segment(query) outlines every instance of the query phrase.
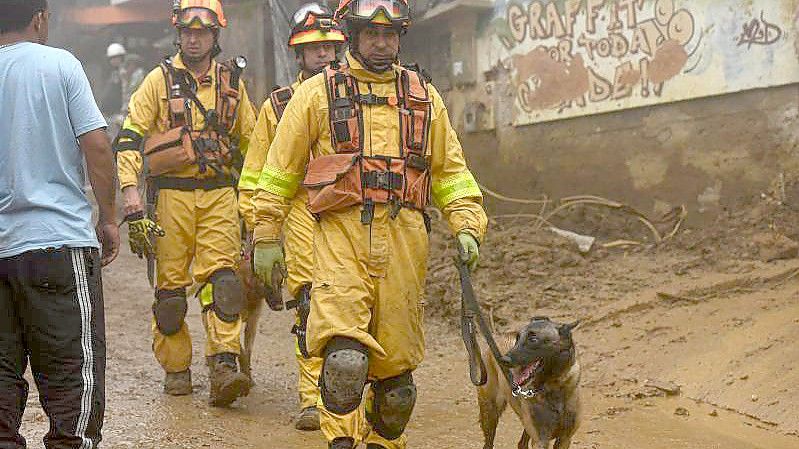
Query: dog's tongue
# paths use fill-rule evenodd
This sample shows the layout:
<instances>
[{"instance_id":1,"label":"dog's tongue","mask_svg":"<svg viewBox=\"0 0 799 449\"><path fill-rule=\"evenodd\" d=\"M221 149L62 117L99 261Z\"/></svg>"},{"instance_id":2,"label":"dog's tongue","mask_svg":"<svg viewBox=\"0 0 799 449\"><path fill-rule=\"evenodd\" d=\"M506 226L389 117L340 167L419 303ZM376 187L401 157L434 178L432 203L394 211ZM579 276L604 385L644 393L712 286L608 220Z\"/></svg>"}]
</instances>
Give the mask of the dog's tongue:
<instances>
[{"instance_id":1,"label":"dog's tongue","mask_svg":"<svg viewBox=\"0 0 799 449\"><path fill-rule=\"evenodd\" d=\"M534 362L520 370L513 370L514 383L517 385L522 385L528 381L531 377L534 371L538 364L538 362Z\"/></svg>"}]
</instances>

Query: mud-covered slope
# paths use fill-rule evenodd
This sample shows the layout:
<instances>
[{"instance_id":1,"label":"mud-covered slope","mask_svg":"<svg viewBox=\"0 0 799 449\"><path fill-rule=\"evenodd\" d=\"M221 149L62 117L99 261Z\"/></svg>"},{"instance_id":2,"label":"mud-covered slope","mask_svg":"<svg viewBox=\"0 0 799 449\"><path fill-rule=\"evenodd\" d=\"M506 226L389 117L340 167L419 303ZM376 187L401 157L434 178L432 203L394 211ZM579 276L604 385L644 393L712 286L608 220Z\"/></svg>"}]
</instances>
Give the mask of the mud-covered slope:
<instances>
[{"instance_id":1,"label":"mud-covered slope","mask_svg":"<svg viewBox=\"0 0 799 449\"><path fill-rule=\"evenodd\" d=\"M564 320L582 319L584 324L577 333L585 367L584 384L609 396L645 402L666 394L651 385L674 385L682 397L754 418L754 424L782 434L799 435L799 397L795 393L799 380L799 348L795 343L799 337L799 263L795 239L799 239L799 212L767 193L744 208L723 213L714 225L704 230L686 230L659 246L646 244L646 232L624 217L612 217L613 213L584 210L567 211L555 225L599 238L592 251L583 255L572 242L537 226L534 219L494 220L482 250L482 266L473 278L485 311L499 330L511 329L535 315L546 315ZM460 308L457 275L452 263L453 242L440 222L434 231L431 267L428 283L427 308L430 316L456 327ZM625 238L645 243L625 249L604 249L601 243Z\"/></svg>"}]
</instances>

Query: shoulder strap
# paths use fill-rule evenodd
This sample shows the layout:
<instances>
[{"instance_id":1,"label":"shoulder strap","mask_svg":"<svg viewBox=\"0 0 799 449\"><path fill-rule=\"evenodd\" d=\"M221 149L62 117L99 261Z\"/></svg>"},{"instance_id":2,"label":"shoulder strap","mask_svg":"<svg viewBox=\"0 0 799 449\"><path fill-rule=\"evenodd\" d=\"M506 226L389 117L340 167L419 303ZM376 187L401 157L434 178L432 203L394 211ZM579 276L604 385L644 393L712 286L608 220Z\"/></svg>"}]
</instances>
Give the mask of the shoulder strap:
<instances>
[{"instance_id":1,"label":"shoulder strap","mask_svg":"<svg viewBox=\"0 0 799 449\"><path fill-rule=\"evenodd\" d=\"M226 132L232 129L235 122L240 100L240 79L243 69L236 64L234 59L225 62L217 64L217 73L216 108L220 123L220 128Z\"/></svg>"},{"instance_id":2,"label":"shoulder strap","mask_svg":"<svg viewBox=\"0 0 799 449\"><path fill-rule=\"evenodd\" d=\"M361 105L355 100L359 94L357 81L350 73L348 67L339 64L331 65L325 68L326 89L328 98L331 136L331 142L334 149L337 153L360 153L363 149L361 137L363 133L363 117Z\"/></svg>"},{"instance_id":3,"label":"shoulder strap","mask_svg":"<svg viewBox=\"0 0 799 449\"><path fill-rule=\"evenodd\" d=\"M400 125L402 141L403 155L413 154L419 156L425 156L429 139L429 135L432 112L432 101L426 79L418 72L400 66L397 70L397 88L400 111Z\"/></svg>"},{"instance_id":4,"label":"shoulder strap","mask_svg":"<svg viewBox=\"0 0 799 449\"><path fill-rule=\"evenodd\" d=\"M177 70L174 66L171 57L165 57L160 66L164 76L167 97L168 99L168 110L167 119L168 129L185 126L189 123L190 118L187 112L187 104L178 80L179 75Z\"/></svg>"},{"instance_id":5,"label":"shoulder strap","mask_svg":"<svg viewBox=\"0 0 799 449\"><path fill-rule=\"evenodd\" d=\"M285 87L277 88L270 93L270 100L274 111L279 122L281 120L286 108L294 93L293 89L289 86Z\"/></svg>"}]
</instances>

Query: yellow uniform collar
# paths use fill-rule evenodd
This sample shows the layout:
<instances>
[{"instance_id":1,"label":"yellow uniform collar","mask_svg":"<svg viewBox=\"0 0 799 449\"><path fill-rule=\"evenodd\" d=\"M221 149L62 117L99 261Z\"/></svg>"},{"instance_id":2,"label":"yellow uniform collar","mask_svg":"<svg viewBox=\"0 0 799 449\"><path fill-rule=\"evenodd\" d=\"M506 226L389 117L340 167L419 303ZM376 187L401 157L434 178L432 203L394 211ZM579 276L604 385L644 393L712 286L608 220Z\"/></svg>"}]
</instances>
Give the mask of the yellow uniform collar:
<instances>
[{"instance_id":1,"label":"yellow uniform collar","mask_svg":"<svg viewBox=\"0 0 799 449\"><path fill-rule=\"evenodd\" d=\"M385 83L396 80L396 70L388 70L382 73L377 73L370 71L366 68L347 50L346 56L346 60L351 73L357 80L364 82Z\"/></svg>"},{"instance_id":2,"label":"yellow uniform collar","mask_svg":"<svg viewBox=\"0 0 799 449\"><path fill-rule=\"evenodd\" d=\"M172 58L172 63L175 68L180 69L184 69L190 72L198 83L198 85L202 85L201 80L202 78L209 79L212 85L216 83L217 64L216 60L212 58L210 67L207 73L203 77L197 78L193 72L189 71L182 59L182 57L179 53Z\"/></svg>"}]
</instances>

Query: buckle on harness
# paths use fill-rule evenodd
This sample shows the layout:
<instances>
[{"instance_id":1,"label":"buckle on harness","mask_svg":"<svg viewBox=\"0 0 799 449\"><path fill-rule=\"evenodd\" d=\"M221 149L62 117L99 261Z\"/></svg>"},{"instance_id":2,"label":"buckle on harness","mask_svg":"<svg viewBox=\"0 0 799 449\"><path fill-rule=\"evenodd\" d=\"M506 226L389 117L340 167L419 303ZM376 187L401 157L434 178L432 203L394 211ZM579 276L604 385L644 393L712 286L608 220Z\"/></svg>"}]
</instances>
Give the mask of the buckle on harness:
<instances>
[{"instance_id":1,"label":"buckle on harness","mask_svg":"<svg viewBox=\"0 0 799 449\"><path fill-rule=\"evenodd\" d=\"M402 188L403 184L403 176L400 174L387 171L370 171L363 173L362 177L364 186L368 188L386 190L397 190Z\"/></svg>"},{"instance_id":2,"label":"buckle on harness","mask_svg":"<svg viewBox=\"0 0 799 449\"><path fill-rule=\"evenodd\" d=\"M394 106L398 105L396 97L384 97L378 96L372 93L367 94L358 94L354 96L354 100L360 104L371 105L390 105Z\"/></svg>"},{"instance_id":3,"label":"buckle on harness","mask_svg":"<svg viewBox=\"0 0 799 449\"><path fill-rule=\"evenodd\" d=\"M402 208L403 207L401 203L395 199L390 200L390 210L389 217L393 220L397 218Z\"/></svg>"},{"instance_id":4,"label":"buckle on harness","mask_svg":"<svg viewBox=\"0 0 799 449\"><path fill-rule=\"evenodd\" d=\"M348 119L352 117L352 102L346 96L341 98L336 98L333 102L333 110L335 119Z\"/></svg>"},{"instance_id":5,"label":"buckle on harness","mask_svg":"<svg viewBox=\"0 0 799 449\"><path fill-rule=\"evenodd\" d=\"M420 171L427 171L429 168L429 164L426 158L422 156L414 154L409 154L406 159L407 166Z\"/></svg>"},{"instance_id":6,"label":"buckle on harness","mask_svg":"<svg viewBox=\"0 0 799 449\"><path fill-rule=\"evenodd\" d=\"M365 225L369 225L373 222L374 216L375 205L373 200L366 198L363 203L363 207L361 213L361 223Z\"/></svg>"}]
</instances>

